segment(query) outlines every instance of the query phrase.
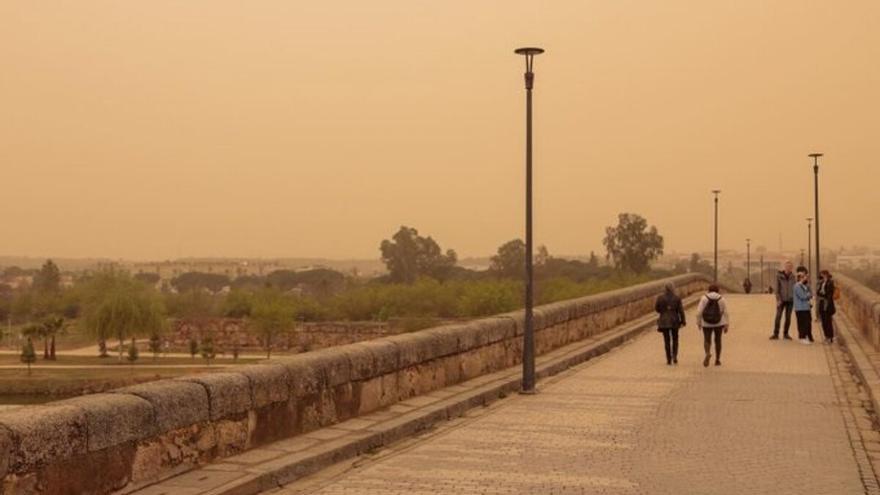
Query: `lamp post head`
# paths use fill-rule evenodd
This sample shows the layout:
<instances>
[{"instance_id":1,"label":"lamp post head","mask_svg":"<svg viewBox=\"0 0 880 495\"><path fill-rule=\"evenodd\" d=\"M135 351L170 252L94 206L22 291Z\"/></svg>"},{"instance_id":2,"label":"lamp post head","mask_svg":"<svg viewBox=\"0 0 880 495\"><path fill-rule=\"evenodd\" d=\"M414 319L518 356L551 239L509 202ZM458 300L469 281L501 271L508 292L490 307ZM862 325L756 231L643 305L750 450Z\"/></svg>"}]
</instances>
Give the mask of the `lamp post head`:
<instances>
[{"instance_id":1,"label":"lamp post head","mask_svg":"<svg viewBox=\"0 0 880 495\"><path fill-rule=\"evenodd\" d=\"M535 55L538 55L545 52L542 48L534 47L523 47L515 50L516 54L524 56L526 65L525 80L526 89L530 91L533 87L534 78L533 67L533 60Z\"/></svg>"},{"instance_id":2,"label":"lamp post head","mask_svg":"<svg viewBox=\"0 0 880 495\"><path fill-rule=\"evenodd\" d=\"M814 159L814 169L818 174L818 167L819 167L818 163L818 159L824 155L821 153L812 153L808 155L808 156Z\"/></svg>"}]
</instances>

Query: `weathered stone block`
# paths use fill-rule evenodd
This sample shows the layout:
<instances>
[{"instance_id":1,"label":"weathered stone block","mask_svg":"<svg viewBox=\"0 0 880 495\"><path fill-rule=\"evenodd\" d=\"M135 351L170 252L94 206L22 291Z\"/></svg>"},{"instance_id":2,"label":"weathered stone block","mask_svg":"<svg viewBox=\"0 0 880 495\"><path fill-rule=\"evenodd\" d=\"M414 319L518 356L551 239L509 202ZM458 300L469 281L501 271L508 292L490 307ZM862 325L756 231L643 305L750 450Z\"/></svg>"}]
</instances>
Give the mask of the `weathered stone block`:
<instances>
[{"instance_id":1,"label":"weathered stone block","mask_svg":"<svg viewBox=\"0 0 880 495\"><path fill-rule=\"evenodd\" d=\"M208 421L210 417L207 391L203 385L196 383L179 380L162 380L155 382L141 384L123 388L113 391L112 393L135 395L149 402L152 406L155 414L156 425L159 432L166 432L202 422Z\"/></svg>"},{"instance_id":2,"label":"weathered stone block","mask_svg":"<svg viewBox=\"0 0 880 495\"><path fill-rule=\"evenodd\" d=\"M392 337L386 340L394 343L399 350L400 356L399 366L401 369L434 359L437 355L437 349L435 346L436 339L434 335L424 332L415 332L417 333L399 335Z\"/></svg>"},{"instance_id":3,"label":"weathered stone block","mask_svg":"<svg viewBox=\"0 0 880 495\"><path fill-rule=\"evenodd\" d=\"M4 427L0 425L0 480L2 480L5 476L9 467L9 463L12 452L13 442L12 433ZM2 493L1 489L0 493Z\"/></svg>"},{"instance_id":4,"label":"weathered stone block","mask_svg":"<svg viewBox=\"0 0 880 495\"><path fill-rule=\"evenodd\" d=\"M91 452L133 441L149 438L159 433L156 429L155 416L153 408L149 402L134 395L102 393L74 398L58 402L57 405L70 405L82 409L86 415L88 436L87 449Z\"/></svg>"},{"instance_id":5,"label":"weathered stone block","mask_svg":"<svg viewBox=\"0 0 880 495\"><path fill-rule=\"evenodd\" d=\"M349 346L341 346L337 348L333 348L303 353L290 358L284 362L295 381L298 377L291 372L295 368L304 366L312 368L313 372L325 386L333 387L340 384L349 382L351 374L351 364L347 355L343 349Z\"/></svg>"},{"instance_id":6,"label":"weathered stone block","mask_svg":"<svg viewBox=\"0 0 880 495\"><path fill-rule=\"evenodd\" d=\"M340 348L348 357L351 364L351 381L360 381L383 375L398 370L400 355L398 346L392 341L388 339L381 339L344 346Z\"/></svg>"},{"instance_id":7,"label":"weathered stone block","mask_svg":"<svg viewBox=\"0 0 880 495\"><path fill-rule=\"evenodd\" d=\"M42 466L76 455L84 455L87 450L87 424L86 413L80 408L68 405L46 406L24 407L0 414L0 424L11 432L11 453L9 457L7 471L11 473L23 473L30 472Z\"/></svg>"},{"instance_id":8,"label":"weathered stone block","mask_svg":"<svg viewBox=\"0 0 880 495\"><path fill-rule=\"evenodd\" d=\"M251 396L250 382L247 376L236 372L215 372L177 379L182 382L196 383L206 388L209 407L209 418L212 420L227 419L235 416L239 416L253 407Z\"/></svg>"},{"instance_id":9,"label":"weathered stone block","mask_svg":"<svg viewBox=\"0 0 880 495\"><path fill-rule=\"evenodd\" d=\"M289 401L290 395L290 376L287 368L280 364L268 363L240 367L236 368L237 372L247 377L250 382L251 395L254 408L261 408L270 404Z\"/></svg>"},{"instance_id":10,"label":"weathered stone block","mask_svg":"<svg viewBox=\"0 0 880 495\"><path fill-rule=\"evenodd\" d=\"M258 408L251 413L252 419L249 423L250 445L255 446L282 439L292 436L297 433L297 408L293 399L283 402L274 402Z\"/></svg>"}]
</instances>

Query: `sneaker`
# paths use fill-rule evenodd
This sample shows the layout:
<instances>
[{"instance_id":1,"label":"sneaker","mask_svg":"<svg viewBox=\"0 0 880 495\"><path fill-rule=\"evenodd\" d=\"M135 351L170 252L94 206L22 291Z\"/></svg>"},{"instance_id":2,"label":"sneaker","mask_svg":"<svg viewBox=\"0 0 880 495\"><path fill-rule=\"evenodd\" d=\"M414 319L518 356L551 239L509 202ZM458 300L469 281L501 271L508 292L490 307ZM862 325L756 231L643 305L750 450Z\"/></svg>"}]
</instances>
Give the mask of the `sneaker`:
<instances>
[{"instance_id":1,"label":"sneaker","mask_svg":"<svg viewBox=\"0 0 880 495\"><path fill-rule=\"evenodd\" d=\"M806 339L801 339L800 342L805 345L810 345L813 343Z\"/></svg>"},{"instance_id":2,"label":"sneaker","mask_svg":"<svg viewBox=\"0 0 880 495\"><path fill-rule=\"evenodd\" d=\"M787 334L785 334L783 338L785 339L783 340L792 340L792 338Z\"/></svg>"},{"instance_id":3,"label":"sneaker","mask_svg":"<svg viewBox=\"0 0 880 495\"><path fill-rule=\"evenodd\" d=\"M677 357L673 359L673 364L677 365L678 363Z\"/></svg>"},{"instance_id":4,"label":"sneaker","mask_svg":"<svg viewBox=\"0 0 880 495\"><path fill-rule=\"evenodd\" d=\"M709 354L707 354L704 359L703 364L704 367L708 367L709 365L711 355Z\"/></svg>"},{"instance_id":5,"label":"sneaker","mask_svg":"<svg viewBox=\"0 0 880 495\"><path fill-rule=\"evenodd\" d=\"M775 334L774 334L769 337L770 340L779 340L779 336Z\"/></svg>"},{"instance_id":6,"label":"sneaker","mask_svg":"<svg viewBox=\"0 0 880 495\"><path fill-rule=\"evenodd\" d=\"M714 364L716 365L714 366L721 366L721 362L720 360L716 360Z\"/></svg>"}]
</instances>

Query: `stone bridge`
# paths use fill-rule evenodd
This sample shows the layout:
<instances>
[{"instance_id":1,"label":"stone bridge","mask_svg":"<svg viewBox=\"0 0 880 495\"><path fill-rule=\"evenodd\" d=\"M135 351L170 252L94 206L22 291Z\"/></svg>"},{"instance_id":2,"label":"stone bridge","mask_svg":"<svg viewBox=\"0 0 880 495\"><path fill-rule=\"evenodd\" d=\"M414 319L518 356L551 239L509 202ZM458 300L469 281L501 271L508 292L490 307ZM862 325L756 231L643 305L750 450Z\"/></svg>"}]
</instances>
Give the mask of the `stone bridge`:
<instances>
[{"instance_id":1,"label":"stone bridge","mask_svg":"<svg viewBox=\"0 0 880 495\"><path fill-rule=\"evenodd\" d=\"M327 349L225 372L157 382L0 414L0 469L4 493L248 494L265 492L339 494L464 493L880 493L874 470L880 467L880 440L874 414L879 391L880 297L842 276L844 313L837 318L841 345L801 345L796 342L768 341L773 310L772 296L728 295L733 319L721 367L703 368L701 335L691 326L683 330L680 366L667 367L658 334L651 331L653 302L666 280L545 306L536 310L539 394L517 396L522 320L520 312ZM709 282L698 275L671 278L690 304Z\"/></svg>"}]
</instances>

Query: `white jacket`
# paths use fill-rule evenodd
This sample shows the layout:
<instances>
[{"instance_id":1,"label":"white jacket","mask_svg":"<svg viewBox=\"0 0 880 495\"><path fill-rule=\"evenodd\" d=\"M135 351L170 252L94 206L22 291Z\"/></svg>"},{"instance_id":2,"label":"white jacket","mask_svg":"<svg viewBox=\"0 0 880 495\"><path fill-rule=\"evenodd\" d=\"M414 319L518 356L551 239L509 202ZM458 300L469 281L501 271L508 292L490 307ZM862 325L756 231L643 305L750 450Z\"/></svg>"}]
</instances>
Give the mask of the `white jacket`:
<instances>
[{"instance_id":1,"label":"white jacket","mask_svg":"<svg viewBox=\"0 0 880 495\"><path fill-rule=\"evenodd\" d=\"M729 326L729 314L727 310L725 299L718 292L711 292L702 296L700 299L697 310L697 324L699 328L713 328ZM704 309L706 308L710 298L718 301L721 312L721 319L719 323L709 323L704 321L702 317Z\"/></svg>"}]
</instances>

